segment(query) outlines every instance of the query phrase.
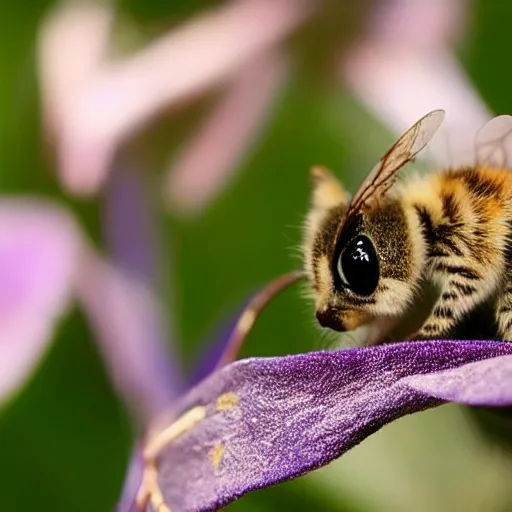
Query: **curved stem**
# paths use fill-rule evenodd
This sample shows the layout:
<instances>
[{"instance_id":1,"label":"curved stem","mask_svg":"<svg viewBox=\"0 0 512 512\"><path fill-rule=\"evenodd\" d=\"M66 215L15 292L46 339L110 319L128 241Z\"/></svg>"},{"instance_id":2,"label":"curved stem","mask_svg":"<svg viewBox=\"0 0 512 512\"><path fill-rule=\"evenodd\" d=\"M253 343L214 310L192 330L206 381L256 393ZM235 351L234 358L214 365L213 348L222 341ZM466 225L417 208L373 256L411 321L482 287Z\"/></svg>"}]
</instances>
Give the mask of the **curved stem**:
<instances>
[{"instance_id":1,"label":"curved stem","mask_svg":"<svg viewBox=\"0 0 512 512\"><path fill-rule=\"evenodd\" d=\"M246 338L259 315L270 302L276 296L292 284L305 277L304 271L295 271L280 276L269 283L258 293L251 300L240 316L233 331L230 336L225 349L217 364L217 369L235 360Z\"/></svg>"}]
</instances>

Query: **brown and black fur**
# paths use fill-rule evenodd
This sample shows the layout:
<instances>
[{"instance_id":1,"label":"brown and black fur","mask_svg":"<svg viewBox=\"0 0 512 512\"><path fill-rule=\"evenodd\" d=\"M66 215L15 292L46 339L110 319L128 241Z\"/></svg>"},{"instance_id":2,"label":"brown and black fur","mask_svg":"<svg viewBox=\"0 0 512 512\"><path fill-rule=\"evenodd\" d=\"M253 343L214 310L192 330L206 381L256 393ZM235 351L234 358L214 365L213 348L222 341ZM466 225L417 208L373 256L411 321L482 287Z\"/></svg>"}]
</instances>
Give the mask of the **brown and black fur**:
<instances>
[{"instance_id":1,"label":"brown and black fur","mask_svg":"<svg viewBox=\"0 0 512 512\"><path fill-rule=\"evenodd\" d=\"M349 205L349 195L327 170L315 169L313 205L308 218L304 248L306 270L312 282L317 310L331 317L331 326L337 330L352 330L362 325L374 325L375 341L389 330L415 297L423 281L429 280L439 287L439 295L429 316L415 336L419 338L439 338L447 335L458 321L483 302L492 299L500 335L503 339L512 340L512 173L509 169L479 167L439 172L410 181L392 191L373 206L367 206L351 218L336 241L336 229ZM366 234L373 241L379 260L380 277L376 291L368 297L360 297L350 291L336 286L335 261L346 238L357 234Z\"/></svg>"}]
</instances>

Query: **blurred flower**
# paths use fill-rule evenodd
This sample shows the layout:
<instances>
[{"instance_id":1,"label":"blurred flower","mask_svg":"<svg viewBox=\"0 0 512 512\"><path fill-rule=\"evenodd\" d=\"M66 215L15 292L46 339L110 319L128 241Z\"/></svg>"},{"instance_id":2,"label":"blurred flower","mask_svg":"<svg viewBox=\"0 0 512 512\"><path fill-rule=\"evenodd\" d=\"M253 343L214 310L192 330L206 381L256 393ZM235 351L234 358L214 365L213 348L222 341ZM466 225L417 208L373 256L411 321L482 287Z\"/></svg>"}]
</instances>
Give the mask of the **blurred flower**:
<instances>
[{"instance_id":1,"label":"blurred flower","mask_svg":"<svg viewBox=\"0 0 512 512\"><path fill-rule=\"evenodd\" d=\"M288 69L285 57L276 51L268 51L241 70L227 87L224 95L198 132L169 167L168 182L164 188L170 207L192 212L208 202L209 198L214 197L236 169L243 155L247 153L248 146L254 143L256 132L266 121L274 104L274 100L286 77Z\"/></svg>"},{"instance_id":2,"label":"blurred flower","mask_svg":"<svg viewBox=\"0 0 512 512\"><path fill-rule=\"evenodd\" d=\"M181 370L169 353L172 347L166 336L166 331L162 321L161 306L152 290L118 266L90 252L82 257L83 266L76 282L77 297L93 329L93 337L97 341L117 390L130 407L134 422L145 426L155 414L168 407L175 397L175 393L181 388Z\"/></svg>"},{"instance_id":3,"label":"blurred flower","mask_svg":"<svg viewBox=\"0 0 512 512\"><path fill-rule=\"evenodd\" d=\"M175 176L170 175L167 193L183 208L195 209L217 191L244 152L267 115L287 70L282 56L273 47L295 30L312 9L312 3L302 0L232 0L175 28L134 55L114 60L107 58L110 51L111 27L114 14L110 5L69 2L59 5L43 24L39 44L39 64L46 123L55 136L61 180L67 189L76 194L92 194L102 186L119 147L125 140L161 111L219 85L225 85L225 93L201 129L172 166Z\"/></svg>"},{"instance_id":4,"label":"blurred flower","mask_svg":"<svg viewBox=\"0 0 512 512\"><path fill-rule=\"evenodd\" d=\"M446 115L445 124L429 146L432 157L438 165L447 166L472 164L475 160L474 136L492 115L464 71L455 53L454 45L459 40L464 29L468 2L464 0L419 2L415 0L393 0L379 4L367 21L366 33L344 54L340 65L341 77L356 96L373 111L395 132L401 133L427 112L436 109L445 109Z\"/></svg>"},{"instance_id":5,"label":"blurred flower","mask_svg":"<svg viewBox=\"0 0 512 512\"><path fill-rule=\"evenodd\" d=\"M0 202L0 399L1 403L29 377L52 339L55 328L74 301L79 301L96 329L97 339L118 389L130 405L135 418L143 423L167 406L175 398L171 391L178 389L176 371L170 363L166 349L154 332L159 323L158 308L154 297L148 287L114 264L101 258L85 239L73 217L61 207L40 199L4 198Z\"/></svg>"},{"instance_id":6,"label":"blurred flower","mask_svg":"<svg viewBox=\"0 0 512 512\"><path fill-rule=\"evenodd\" d=\"M71 3L58 7L41 30L39 61L46 123L55 136L61 179L70 192L90 194L106 183L109 195L105 217L113 262L102 261L86 244L70 259L72 268L79 261L81 271L61 285L73 287L95 327L102 350L120 392L151 427L141 448L135 448L119 510L133 510L136 491L140 509L152 511L210 510L227 504L247 492L298 476L332 461L387 423L398 417L452 400L472 405L510 406L512 344L487 341L445 341L415 342L267 359L256 358L239 361L212 373L185 395L178 364L173 367L167 353L166 332L153 291L156 264L151 255L134 249L144 247L151 252L154 240L136 238L150 231L144 218L140 184L130 182L136 174L117 160L122 143L162 110L222 84L226 90L201 129L172 164L166 193L182 208L198 209L222 184L254 138L287 74L287 62L277 45L307 17L311 4L298 0L234 0L175 29L131 57L109 61L112 15L109 6ZM430 108L447 108L449 130L466 141L488 115L457 63L451 49L451 39L460 25L463 3L396 1L377 8L371 34L343 58L343 76L363 101L382 114L392 126L402 129ZM53 307L35 308L46 328L60 314L64 300L49 299ZM203 376L214 368L219 353L205 356ZM25 368L38 358L29 340ZM134 211L137 218L126 221Z\"/></svg>"},{"instance_id":7,"label":"blurred flower","mask_svg":"<svg viewBox=\"0 0 512 512\"><path fill-rule=\"evenodd\" d=\"M58 5L42 26L39 42L39 64L46 123L54 134L62 183L74 194L93 194L102 186L117 151L128 138L141 131L148 122L160 113L221 86L222 94L198 130L170 161L164 193L170 207L189 212L198 211L219 191L233 173L268 117L288 74L287 58L280 43L309 18L317 5L303 0L233 0L187 21L128 57L112 59L112 26L116 16L109 3L93 4L74 1ZM343 79L353 92L400 133L427 111L443 107L447 112L446 131L450 140L430 146L438 162L444 164L471 158L470 136L489 118L489 113L460 66L453 48L464 29L467 0L420 2L413 0L395 0L376 4L368 17L366 34L341 53L340 68Z\"/></svg>"},{"instance_id":8,"label":"blurred flower","mask_svg":"<svg viewBox=\"0 0 512 512\"><path fill-rule=\"evenodd\" d=\"M44 353L56 325L70 304L73 286L79 267L79 257L82 241L78 230L71 216L57 207L35 199L12 199L3 198L0 202L0 403L4 400L26 380Z\"/></svg>"}]
</instances>

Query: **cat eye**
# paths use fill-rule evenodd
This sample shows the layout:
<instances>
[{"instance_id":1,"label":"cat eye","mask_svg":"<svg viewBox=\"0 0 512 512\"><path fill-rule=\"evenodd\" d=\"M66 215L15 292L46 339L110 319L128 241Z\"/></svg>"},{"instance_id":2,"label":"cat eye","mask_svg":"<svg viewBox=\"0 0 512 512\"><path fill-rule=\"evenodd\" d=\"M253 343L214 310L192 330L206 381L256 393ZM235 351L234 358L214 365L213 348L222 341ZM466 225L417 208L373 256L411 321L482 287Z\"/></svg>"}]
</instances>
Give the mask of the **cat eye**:
<instances>
[{"instance_id":1,"label":"cat eye","mask_svg":"<svg viewBox=\"0 0 512 512\"><path fill-rule=\"evenodd\" d=\"M358 235L349 241L341 253L338 260L337 269L340 278L344 286L350 289L358 295L365 296L371 295L377 287L379 276L379 264L377 254L371 239L364 235Z\"/></svg>"}]
</instances>

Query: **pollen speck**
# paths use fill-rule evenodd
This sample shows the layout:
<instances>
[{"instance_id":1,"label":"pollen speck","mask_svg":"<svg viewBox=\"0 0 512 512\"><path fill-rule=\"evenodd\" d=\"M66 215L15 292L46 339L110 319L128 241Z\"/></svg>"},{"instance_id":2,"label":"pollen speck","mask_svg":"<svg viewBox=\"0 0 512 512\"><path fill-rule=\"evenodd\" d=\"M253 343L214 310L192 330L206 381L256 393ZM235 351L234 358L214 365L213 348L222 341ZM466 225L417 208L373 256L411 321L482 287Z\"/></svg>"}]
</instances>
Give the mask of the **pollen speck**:
<instances>
[{"instance_id":1,"label":"pollen speck","mask_svg":"<svg viewBox=\"0 0 512 512\"><path fill-rule=\"evenodd\" d=\"M218 411L226 410L230 410L235 407L239 403L239 399L237 395L233 393L229 392L221 395L217 398L216 407Z\"/></svg>"},{"instance_id":2,"label":"pollen speck","mask_svg":"<svg viewBox=\"0 0 512 512\"><path fill-rule=\"evenodd\" d=\"M222 444L218 444L215 448L214 447L210 453L210 454L212 462L212 466L214 470L218 469L222 461L224 454L224 448Z\"/></svg>"}]
</instances>

